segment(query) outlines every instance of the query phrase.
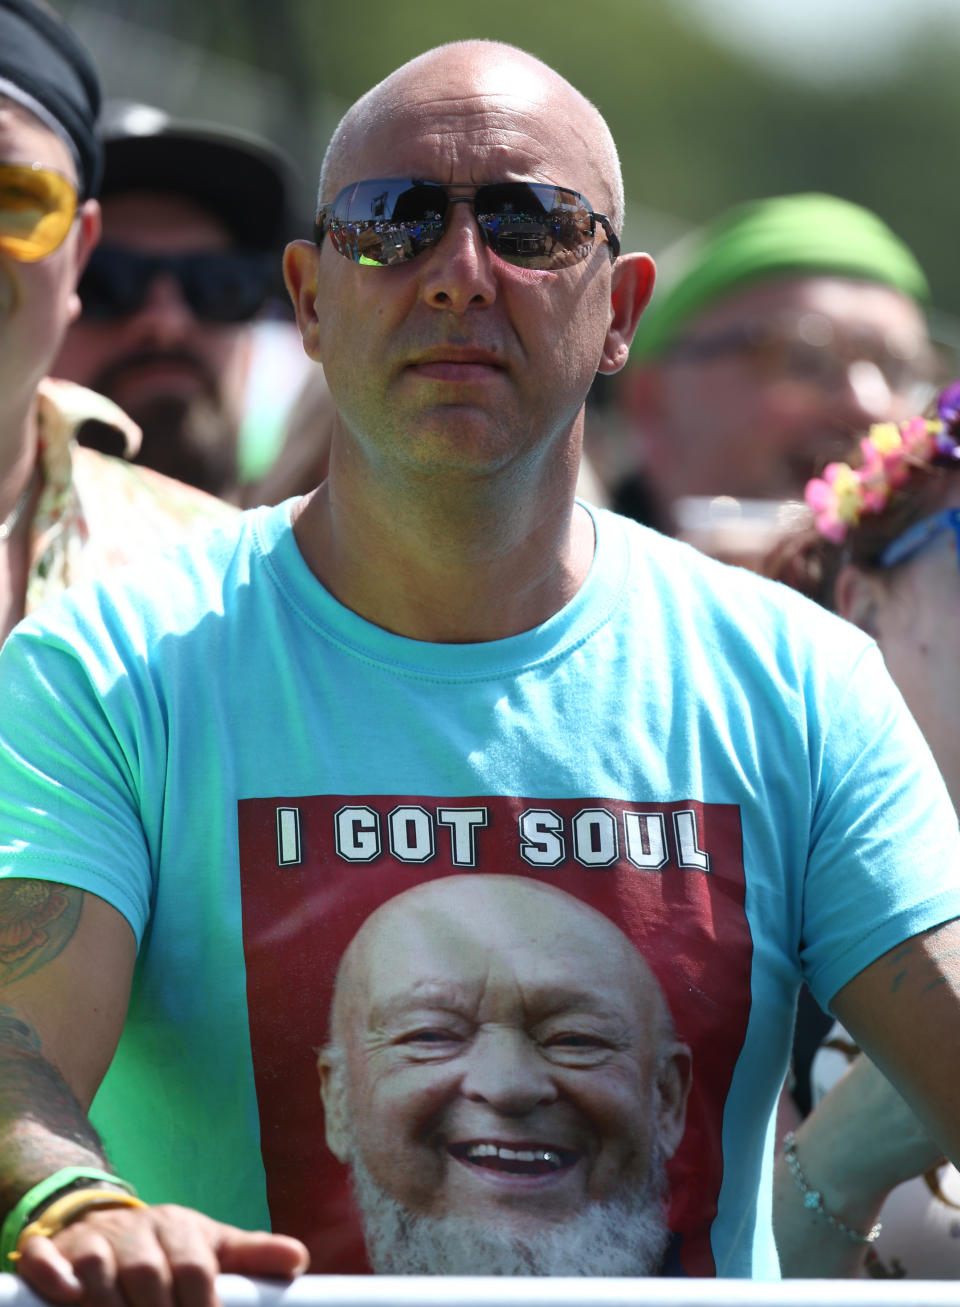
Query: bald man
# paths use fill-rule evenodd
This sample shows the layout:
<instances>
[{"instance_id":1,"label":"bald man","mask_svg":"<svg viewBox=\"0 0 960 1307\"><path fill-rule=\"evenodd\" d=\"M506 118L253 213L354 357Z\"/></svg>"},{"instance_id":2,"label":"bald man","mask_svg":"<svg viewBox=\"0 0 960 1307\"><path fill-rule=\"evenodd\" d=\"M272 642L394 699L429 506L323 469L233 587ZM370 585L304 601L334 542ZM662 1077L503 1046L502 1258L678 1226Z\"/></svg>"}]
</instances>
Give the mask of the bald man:
<instances>
[{"instance_id":1,"label":"bald man","mask_svg":"<svg viewBox=\"0 0 960 1307\"><path fill-rule=\"evenodd\" d=\"M557 888L520 877L467 875L433 881L393 898L366 919L339 966L331 1012L331 1039L318 1058L329 1148L351 1168L373 1269L383 1273L645 1275L659 1272L669 1237L664 1215L665 1165L682 1137L690 1079L690 1050L676 1040L661 987L635 947L605 916Z\"/></svg>"},{"instance_id":2,"label":"bald man","mask_svg":"<svg viewBox=\"0 0 960 1307\"><path fill-rule=\"evenodd\" d=\"M322 365L337 408L326 480L304 499L258 511L150 568L68 596L22 626L0 653L0 937L0 1007L11 1053L0 1086L3 1236L26 1280L50 1298L168 1307L175 1301L211 1303L216 1270L292 1275L312 1252L316 1269L343 1270L342 1218L325 1171L310 1192L304 1157L317 1126L315 1070L295 1029L355 922L414 879L449 872L540 872L591 901L612 897L633 941L670 982L673 1013L692 1049L697 1130L684 1154L683 1266L702 1275L777 1275L769 1206L774 1107L786 1068L797 989L802 977L891 1075L949 1153L960 1159L960 983L951 970L960 932L960 840L956 818L930 754L866 637L804 599L576 499L586 396L594 376L621 368L654 279L650 257L620 250L623 197L614 144L598 110L553 70L513 47L482 41L439 47L403 65L346 112L324 159L314 239L288 245L283 268L307 355ZM145 1208L116 1199L124 1180L140 1189ZM280 979L283 993L262 1017L259 998ZM92 1098L106 1148L85 1120ZM577 1185L577 1168L542 1187Z\"/></svg>"}]
</instances>

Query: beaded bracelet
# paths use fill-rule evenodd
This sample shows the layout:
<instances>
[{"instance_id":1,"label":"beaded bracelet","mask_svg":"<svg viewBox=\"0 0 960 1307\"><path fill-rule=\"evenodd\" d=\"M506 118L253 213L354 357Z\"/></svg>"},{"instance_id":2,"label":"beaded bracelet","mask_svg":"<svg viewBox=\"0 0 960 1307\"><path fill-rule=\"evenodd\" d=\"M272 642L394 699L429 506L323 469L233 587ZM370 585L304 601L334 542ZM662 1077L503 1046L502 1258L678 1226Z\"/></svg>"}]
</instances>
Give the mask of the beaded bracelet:
<instances>
[{"instance_id":1,"label":"beaded bracelet","mask_svg":"<svg viewBox=\"0 0 960 1307\"><path fill-rule=\"evenodd\" d=\"M22 1230L43 1208L65 1192L75 1188L79 1182L99 1182L116 1186L120 1190L131 1193L133 1188L125 1181L105 1171L81 1167L69 1167L57 1171L27 1191L6 1217L0 1230L0 1269L5 1265L10 1254L15 1248Z\"/></svg>"},{"instance_id":2,"label":"beaded bracelet","mask_svg":"<svg viewBox=\"0 0 960 1307\"><path fill-rule=\"evenodd\" d=\"M823 1218L840 1233L853 1242L867 1244L875 1242L881 1232L882 1227L880 1223L875 1224L865 1235L854 1230L825 1209L821 1193L810 1186L800 1166L796 1148L796 1139L793 1132L789 1132L784 1139L784 1155L794 1180L803 1197L804 1206L810 1211Z\"/></svg>"}]
</instances>

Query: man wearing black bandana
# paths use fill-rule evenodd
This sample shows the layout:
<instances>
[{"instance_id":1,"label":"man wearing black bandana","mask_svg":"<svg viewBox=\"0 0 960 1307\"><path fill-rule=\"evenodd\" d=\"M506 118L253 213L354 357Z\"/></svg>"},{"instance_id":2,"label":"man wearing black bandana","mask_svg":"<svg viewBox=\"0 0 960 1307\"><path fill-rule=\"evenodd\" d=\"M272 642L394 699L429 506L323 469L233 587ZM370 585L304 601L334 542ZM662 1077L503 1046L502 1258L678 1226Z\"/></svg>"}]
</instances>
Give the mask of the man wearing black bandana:
<instances>
[{"instance_id":1,"label":"man wearing black bandana","mask_svg":"<svg viewBox=\"0 0 960 1307\"><path fill-rule=\"evenodd\" d=\"M80 313L77 282L99 238L101 223L97 194L102 175L102 147L95 130L102 97L97 72L86 50L54 11L34 0L0 0L0 642L20 618L70 583L181 537L189 519L222 520L228 509L208 496L90 451L78 451L72 439L78 425L92 416L112 430L119 449L134 452L141 436L135 424L113 404L75 385L52 381L48 374L66 328Z\"/></svg>"}]
</instances>

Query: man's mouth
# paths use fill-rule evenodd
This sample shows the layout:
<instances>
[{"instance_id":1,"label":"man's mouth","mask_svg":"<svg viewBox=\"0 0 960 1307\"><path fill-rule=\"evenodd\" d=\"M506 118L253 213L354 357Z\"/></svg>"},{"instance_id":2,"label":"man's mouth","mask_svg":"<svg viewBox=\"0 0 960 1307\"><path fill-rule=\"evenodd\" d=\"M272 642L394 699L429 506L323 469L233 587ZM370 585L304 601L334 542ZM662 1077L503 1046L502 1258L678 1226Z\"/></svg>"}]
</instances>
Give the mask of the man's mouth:
<instances>
[{"instance_id":1,"label":"man's mouth","mask_svg":"<svg viewBox=\"0 0 960 1307\"><path fill-rule=\"evenodd\" d=\"M508 1145L488 1140L474 1140L463 1143L451 1145L449 1151L459 1161L481 1168L514 1175L536 1177L557 1173L574 1165L577 1159L576 1152L550 1145L520 1143Z\"/></svg>"}]
</instances>

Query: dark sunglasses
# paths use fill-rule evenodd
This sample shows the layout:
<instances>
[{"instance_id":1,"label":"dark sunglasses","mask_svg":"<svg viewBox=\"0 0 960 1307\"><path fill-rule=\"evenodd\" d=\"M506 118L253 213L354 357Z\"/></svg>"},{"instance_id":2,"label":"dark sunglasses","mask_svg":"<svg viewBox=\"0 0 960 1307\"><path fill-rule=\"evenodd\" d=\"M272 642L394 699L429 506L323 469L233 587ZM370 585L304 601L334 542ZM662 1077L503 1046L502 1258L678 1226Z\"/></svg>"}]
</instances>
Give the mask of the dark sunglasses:
<instances>
[{"instance_id":1,"label":"dark sunglasses","mask_svg":"<svg viewBox=\"0 0 960 1307\"><path fill-rule=\"evenodd\" d=\"M116 246L100 245L94 249L81 280L79 289L85 320L108 321L130 316L142 307L152 282L163 272L174 276L189 307L199 320L217 323L236 323L249 320L262 308L272 291L273 271L271 258L263 253L240 251L162 255L147 254Z\"/></svg>"},{"instance_id":2,"label":"dark sunglasses","mask_svg":"<svg viewBox=\"0 0 960 1307\"><path fill-rule=\"evenodd\" d=\"M763 379L770 382L790 382L829 393L844 385L851 365L860 362L874 364L892 393L911 397L911 409L921 409L928 402L937 372L937 360L926 344L910 342L905 349L902 341L879 332L842 333L828 317L809 312L798 317L790 315L770 322L741 322L708 334L679 339L667 352L668 362L707 362L735 355L743 356Z\"/></svg>"},{"instance_id":3,"label":"dark sunglasses","mask_svg":"<svg viewBox=\"0 0 960 1307\"><path fill-rule=\"evenodd\" d=\"M620 243L607 216L592 211L586 198L569 188L534 182L500 182L478 186L473 195L449 195L448 187L414 178L377 178L351 184L318 210L314 238L318 245L328 233L336 251L359 264L389 266L407 262L440 242L451 204L469 202L486 245L498 256L514 266L543 270L567 268L587 258L593 248L596 226L599 222L606 235L611 261L619 255Z\"/></svg>"}]
</instances>

